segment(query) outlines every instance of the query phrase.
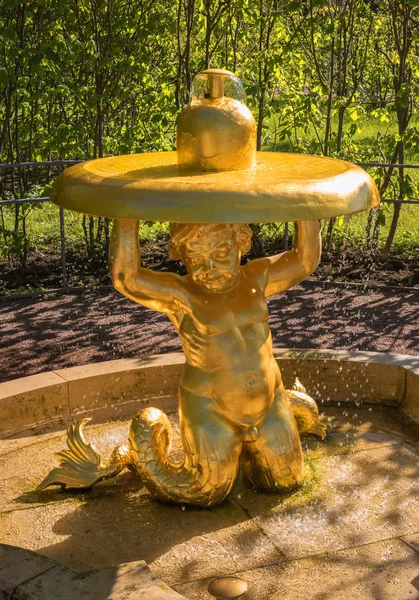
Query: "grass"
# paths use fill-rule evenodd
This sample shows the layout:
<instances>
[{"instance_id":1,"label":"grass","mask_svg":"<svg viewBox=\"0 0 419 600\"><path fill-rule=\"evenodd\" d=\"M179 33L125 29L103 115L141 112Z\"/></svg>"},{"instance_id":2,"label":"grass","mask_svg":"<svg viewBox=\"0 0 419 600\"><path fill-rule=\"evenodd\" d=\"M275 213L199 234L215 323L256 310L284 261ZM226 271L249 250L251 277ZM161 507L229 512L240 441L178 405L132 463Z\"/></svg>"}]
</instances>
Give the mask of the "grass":
<instances>
[{"instance_id":1,"label":"grass","mask_svg":"<svg viewBox=\"0 0 419 600\"><path fill-rule=\"evenodd\" d=\"M32 210L28 215L26 220L27 234L30 241L30 249L41 256L53 252L59 253L60 243L59 208L50 203L45 203L40 210ZM401 210L399 222L394 241L393 252L403 257L415 256L419 255L419 205L404 205ZM367 214L361 213L350 216L338 218L335 225L333 243L335 247L354 248L362 248L365 244L366 236L365 231L367 220ZM80 249L84 251L85 244L82 223L83 215L70 211L65 211L65 220L66 243L68 248ZM141 223L141 243L151 243L168 237L168 223ZM392 205L386 204L382 209L386 224L380 226L379 235L379 247L383 247L388 233L392 215L394 209ZM283 228L271 227L264 225L260 234L264 237L274 237L283 235ZM14 216L10 209L5 215L6 228L12 228Z\"/></svg>"},{"instance_id":2,"label":"grass","mask_svg":"<svg viewBox=\"0 0 419 600\"><path fill-rule=\"evenodd\" d=\"M377 152L378 147L377 142L378 135L382 141L385 136L392 136L396 135L398 130L396 121L393 119L387 122L382 122L378 116L365 116L357 122L357 128L355 134L350 138L361 150L375 153L375 160L383 162L383 158L389 161L391 156L383 156ZM310 153L317 154L321 153L320 147L317 139L314 127L309 124L309 130L305 133L301 128L297 128L293 139L276 140L276 145L274 149L275 128L278 126L278 117L274 115L268 120L262 147L266 150L286 151L287 152L298 151L298 142L295 138L305 139L308 143ZM405 154L406 156L405 163L419 164L419 156L417 150L407 147ZM415 115L411 118L409 126L415 127L419 127L419 115ZM344 130L348 131L354 123L348 115L344 122ZM336 132L338 123L336 116L332 120L332 132ZM349 147L344 145L344 149L349 150Z\"/></svg>"},{"instance_id":3,"label":"grass","mask_svg":"<svg viewBox=\"0 0 419 600\"><path fill-rule=\"evenodd\" d=\"M59 208L53 204L48 202L43 204L38 208L27 210L26 223L27 234L30 241L31 250L41 254L51 251L51 248L60 248L60 233ZM65 231L67 248L80 248L84 246L83 215L72 211L65 211ZM167 237L169 231L169 227L168 223L141 223L141 243L149 243ZM5 228L11 230L14 224L14 209L8 207L3 209Z\"/></svg>"},{"instance_id":4,"label":"grass","mask_svg":"<svg viewBox=\"0 0 419 600\"><path fill-rule=\"evenodd\" d=\"M393 121L383 123L378 117L369 117L358 123L356 132L351 139L354 145L344 143L344 158L358 162L390 162L392 157L383 140L386 136L393 136L397 134L397 123ZM276 117L272 117L268 123L263 145L263 150L272 150L280 152L297 152L302 151L295 138L305 140L308 144L308 152L314 154L321 154L321 149L312 125L308 133L304 133L301 129L297 129L294 139L275 140ZM419 153L417 149L407 146L405 152L405 164L419 164ZM419 169L410 169L405 171L411 177L415 185L419 187ZM411 119L410 126L419 128L419 115ZM337 130L337 119L332 119L332 132ZM349 116L345 122L345 127L349 128L351 124ZM379 145L377 141L378 135L382 138ZM370 175L374 174L371 168Z\"/></svg>"}]
</instances>

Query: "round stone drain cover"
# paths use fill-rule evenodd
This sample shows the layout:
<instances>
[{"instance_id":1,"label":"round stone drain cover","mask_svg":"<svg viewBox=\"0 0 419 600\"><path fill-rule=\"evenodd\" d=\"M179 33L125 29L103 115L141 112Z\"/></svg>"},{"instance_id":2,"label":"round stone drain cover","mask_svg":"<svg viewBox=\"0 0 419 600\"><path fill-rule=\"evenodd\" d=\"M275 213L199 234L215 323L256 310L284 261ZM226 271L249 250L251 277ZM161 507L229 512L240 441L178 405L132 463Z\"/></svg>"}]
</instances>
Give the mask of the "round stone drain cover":
<instances>
[{"instance_id":1,"label":"round stone drain cover","mask_svg":"<svg viewBox=\"0 0 419 600\"><path fill-rule=\"evenodd\" d=\"M208 592L218 600L232 600L240 598L247 590L247 583L239 577L220 577L215 579L208 585Z\"/></svg>"}]
</instances>

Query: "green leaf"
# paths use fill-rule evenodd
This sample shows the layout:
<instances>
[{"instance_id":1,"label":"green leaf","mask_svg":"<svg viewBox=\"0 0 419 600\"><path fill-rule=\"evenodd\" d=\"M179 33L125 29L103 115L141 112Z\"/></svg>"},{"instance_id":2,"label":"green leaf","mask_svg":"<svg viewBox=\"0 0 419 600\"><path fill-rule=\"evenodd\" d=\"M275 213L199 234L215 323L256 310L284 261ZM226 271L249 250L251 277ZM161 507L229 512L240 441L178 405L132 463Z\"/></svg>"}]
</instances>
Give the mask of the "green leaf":
<instances>
[{"instance_id":1,"label":"green leaf","mask_svg":"<svg viewBox=\"0 0 419 600\"><path fill-rule=\"evenodd\" d=\"M379 210L377 214L377 223L381 226L385 226L386 224L386 216L385 211L381 210Z\"/></svg>"},{"instance_id":2,"label":"green leaf","mask_svg":"<svg viewBox=\"0 0 419 600\"><path fill-rule=\"evenodd\" d=\"M42 60L42 55L40 52L36 52L30 59L29 61L30 67L31 69L36 70L37 68L40 64Z\"/></svg>"},{"instance_id":3,"label":"green leaf","mask_svg":"<svg viewBox=\"0 0 419 600\"><path fill-rule=\"evenodd\" d=\"M284 7L284 12L294 12L298 11L301 7L301 2L299 1L293 1L289 3Z\"/></svg>"},{"instance_id":4,"label":"green leaf","mask_svg":"<svg viewBox=\"0 0 419 600\"><path fill-rule=\"evenodd\" d=\"M14 28L10 27L5 27L2 31L2 36L5 40L6 39L13 41L17 39L17 33Z\"/></svg>"},{"instance_id":5,"label":"green leaf","mask_svg":"<svg viewBox=\"0 0 419 600\"><path fill-rule=\"evenodd\" d=\"M44 50L45 56L46 58L55 63L58 63L59 61L59 56L50 46L46 46Z\"/></svg>"},{"instance_id":6,"label":"green leaf","mask_svg":"<svg viewBox=\"0 0 419 600\"><path fill-rule=\"evenodd\" d=\"M0 67L0 84L5 86L6 85L7 85L9 79L7 71L4 67Z\"/></svg>"},{"instance_id":7,"label":"green leaf","mask_svg":"<svg viewBox=\"0 0 419 600\"><path fill-rule=\"evenodd\" d=\"M402 85L396 96L396 101L398 105L404 108L408 108L410 103L411 91L412 91L410 85L406 84L402 84Z\"/></svg>"}]
</instances>

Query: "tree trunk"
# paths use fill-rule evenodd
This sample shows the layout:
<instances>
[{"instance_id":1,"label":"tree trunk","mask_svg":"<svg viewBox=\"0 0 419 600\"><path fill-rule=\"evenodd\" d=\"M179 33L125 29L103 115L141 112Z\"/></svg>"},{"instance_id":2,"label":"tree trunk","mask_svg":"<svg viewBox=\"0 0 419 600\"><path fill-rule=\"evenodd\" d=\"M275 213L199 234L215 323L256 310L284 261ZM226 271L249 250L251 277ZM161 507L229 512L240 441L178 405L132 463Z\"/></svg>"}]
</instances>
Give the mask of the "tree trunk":
<instances>
[{"instance_id":1,"label":"tree trunk","mask_svg":"<svg viewBox=\"0 0 419 600\"><path fill-rule=\"evenodd\" d=\"M394 210L392 219L389 231L383 252L381 257L385 260L388 259L390 252L394 239L402 207L401 203L396 203L398 204L394 204ZM404 168L400 166L399 171L399 198L403 200L404 192ZM399 164L404 164L404 145L401 140L399 147Z\"/></svg>"},{"instance_id":2,"label":"tree trunk","mask_svg":"<svg viewBox=\"0 0 419 600\"><path fill-rule=\"evenodd\" d=\"M265 96L265 90L261 88L258 104L258 109L257 132L257 150L259 151L261 148L262 135L263 127L264 112Z\"/></svg>"}]
</instances>

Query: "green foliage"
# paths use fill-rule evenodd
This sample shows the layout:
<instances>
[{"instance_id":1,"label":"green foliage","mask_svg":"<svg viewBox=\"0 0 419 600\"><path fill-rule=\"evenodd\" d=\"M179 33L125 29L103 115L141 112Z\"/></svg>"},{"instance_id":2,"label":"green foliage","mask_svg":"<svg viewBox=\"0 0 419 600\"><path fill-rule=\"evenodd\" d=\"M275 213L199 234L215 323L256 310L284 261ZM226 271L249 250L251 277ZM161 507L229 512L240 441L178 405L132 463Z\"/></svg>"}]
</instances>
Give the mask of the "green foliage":
<instances>
[{"instance_id":1,"label":"green foliage","mask_svg":"<svg viewBox=\"0 0 419 600\"><path fill-rule=\"evenodd\" d=\"M258 141L263 149L323 154L355 161L385 161L400 160L419 162L419 122L415 120L419 102L418 3L414 0L367 2L363 0L304 0L297 2L286 0L129 0L79 0L73 3L54 0L4 0L0 9L0 35L4 46L0 59L0 162L70 158L88 159L108 155L175 149L176 116L187 101L192 78L205 67L220 67L235 71L244 81L250 107L258 122ZM24 261L28 248L48 243L40 228L36 237L26 226L36 216L45 220L45 232L51 215L49 205L27 206L16 213L8 209L0 222L0 255L16 254ZM418 198L419 173L393 171L388 178L383 168L370 171L387 198ZM3 180L2 197L21 197L29 192L30 179L17 181ZM336 221L334 237L335 244L348 243L346 222ZM378 214L379 224L388 229L393 214L383 207ZM106 247L107 225L94 224L94 231L100 234L99 247ZM164 226L146 226L150 239L165 234ZM50 176L46 176L40 195L49 195ZM85 236L92 236L91 224L85 223Z\"/></svg>"}]
</instances>

